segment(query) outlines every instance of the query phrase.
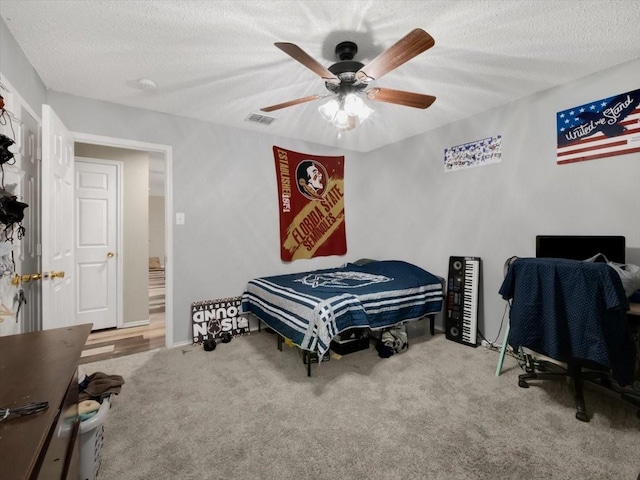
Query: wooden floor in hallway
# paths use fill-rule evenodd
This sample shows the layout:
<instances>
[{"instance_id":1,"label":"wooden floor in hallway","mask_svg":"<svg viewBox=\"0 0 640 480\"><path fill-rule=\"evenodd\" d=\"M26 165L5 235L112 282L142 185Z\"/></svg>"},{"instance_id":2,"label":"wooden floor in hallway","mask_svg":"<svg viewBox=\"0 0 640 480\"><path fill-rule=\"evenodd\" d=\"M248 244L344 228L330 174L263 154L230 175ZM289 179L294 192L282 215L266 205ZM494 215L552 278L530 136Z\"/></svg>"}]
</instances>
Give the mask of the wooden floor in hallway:
<instances>
[{"instance_id":1,"label":"wooden floor in hallway","mask_svg":"<svg viewBox=\"0 0 640 480\"><path fill-rule=\"evenodd\" d=\"M165 322L164 313L152 315L149 325L127 328L103 330L91 333L86 343L80 359L79 364L84 364L160 348L165 346Z\"/></svg>"},{"instance_id":2,"label":"wooden floor in hallway","mask_svg":"<svg viewBox=\"0 0 640 480\"><path fill-rule=\"evenodd\" d=\"M165 346L165 306L164 269L149 269L149 324L135 327L106 329L93 332L89 335L79 363L84 364L160 348Z\"/></svg>"}]
</instances>

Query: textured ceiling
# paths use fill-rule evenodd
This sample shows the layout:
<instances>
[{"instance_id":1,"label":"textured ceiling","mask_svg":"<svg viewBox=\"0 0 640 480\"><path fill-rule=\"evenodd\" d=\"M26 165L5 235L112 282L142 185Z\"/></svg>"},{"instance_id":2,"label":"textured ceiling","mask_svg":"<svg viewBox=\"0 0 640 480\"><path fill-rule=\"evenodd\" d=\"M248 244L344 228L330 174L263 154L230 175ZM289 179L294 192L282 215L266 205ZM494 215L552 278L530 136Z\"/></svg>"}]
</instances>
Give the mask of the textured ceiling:
<instances>
[{"instance_id":1,"label":"textured ceiling","mask_svg":"<svg viewBox=\"0 0 640 480\"><path fill-rule=\"evenodd\" d=\"M639 57L640 3L626 0L502 1L498 0L422 1L136 1L132 0L32 1L0 0L0 15L49 90L183 116L361 152L369 151ZM368 101L376 113L355 129L341 134L316 112L321 100L286 108L269 114L277 119L269 126L245 120L262 107L310 95L327 93L321 78L275 47L274 42L293 42L326 67L336 62L334 48L339 41L352 40L360 47L355 59L365 64L418 26L434 36L435 46L376 81L374 85L437 96L436 102L426 110ZM136 88L140 78L152 79L158 85L153 91Z\"/></svg>"}]
</instances>

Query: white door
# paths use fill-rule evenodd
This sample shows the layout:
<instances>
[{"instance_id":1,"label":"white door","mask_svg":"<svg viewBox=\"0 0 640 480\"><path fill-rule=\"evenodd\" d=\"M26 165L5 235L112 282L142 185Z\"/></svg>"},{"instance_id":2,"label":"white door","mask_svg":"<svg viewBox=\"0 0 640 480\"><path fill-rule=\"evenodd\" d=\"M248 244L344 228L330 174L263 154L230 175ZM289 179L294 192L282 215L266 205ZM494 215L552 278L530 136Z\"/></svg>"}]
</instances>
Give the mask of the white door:
<instances>
[{"instance_id":1,"label":"white door","mask_svg":"<svg viewBox=\"0 0 640 480\"><path fill-rule=\"evenodd\" d=\"M17 92L4 79L0 85L0 92L5 102L6 110L0 123L0 132L16 142L9 149L14 155L14 162L5 163L2 168L0 185L3 189L1 196L16 196L17 200L27 205L23 212L24 217L18 226L6 229L1 225L0 240L13 239L9 241L0 241L0 268L4 273L0 278L0 335L13 334L36 331L40 329L41 284L40 280L40 199L39 195L40 183L41 150L40 119L27 105Z\"/></svg>"},{"instance_id":2,"label":"white door","mask_svg":"<svg viewBox=\"0 0 640 480\"><path fill-rule=\"evenodd\" d=\"M39 142L40 138L38 121L28 112L23 108L21 113L22 127L22 144L20 150L20 168L25 172L23 181L22 196L22 201L30 206L24 210L25 215L23 223L25 231L21 244L19 259L21 271L15 270L22 275L18 293L18 297L22 296L26 303L22 303L18 313L23 332L30 332L40 330L41 281L40 272L40 261L38 249L41 243L40 232L40 200L38 193L40 186L40 172L41 164L39 156L40 147Z\"/></svg>"},{"instance_id":3,"label":"white door","mask_svg":"<svg viewBox=\"0 0 640 480\"><path fill-rule=\"evenodd\" d=\"M99 160L94 160L75 158L76 251L76 320L78 324L93 323L93 330L117 327L118 323L118 298L117 294L118 274L118 217L119 163Z\"/></svg>"},{"instance_id":4,"label":"white door","mask_svg":"<svg viewBox=\"0 0 640 480\"><path fill-rule=\"evenodd\" d=\"M74 313L75 282L74 273L74 217L73 213L74 191L73 179L74 165L74 142L73 137L49 105L42 105L42 206L41 210L42 230L42 258L41 265L43 276L42 283L42 326L44 330L72 325L76 324Z\"/></svg>"}]
</instances>

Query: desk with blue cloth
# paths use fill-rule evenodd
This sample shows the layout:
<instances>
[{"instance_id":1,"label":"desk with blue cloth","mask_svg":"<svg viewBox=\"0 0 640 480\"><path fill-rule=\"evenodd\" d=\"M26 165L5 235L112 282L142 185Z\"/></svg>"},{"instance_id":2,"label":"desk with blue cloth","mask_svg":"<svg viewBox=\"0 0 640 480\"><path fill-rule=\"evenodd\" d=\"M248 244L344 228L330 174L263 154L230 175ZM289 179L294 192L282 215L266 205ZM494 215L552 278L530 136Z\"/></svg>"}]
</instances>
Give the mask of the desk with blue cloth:
<instances>
[{"instance_id":1,"label":"desk with blue cloth","mask_svg":"<svg viewBox=\"0 0 640 480\"><path fill-rule=\"evenodd\" d=\"M614 391L627 401L640 408L640 393L632 389L636 359L636 348L632 337L627 313L629 304L620 279L616 272L605 264L553 258L518 258L510 265L499 292L504 299L511 301L508 343L516 349L521 347L566 364L566 368L559 368L557 363L536 360L534 355L526 355L526 373L519 376L519 386L526 388L529 380L563 376L572 378L578 420L588 421L582 390L583 381L587 381Z\"/></svg>"}]
</instances>

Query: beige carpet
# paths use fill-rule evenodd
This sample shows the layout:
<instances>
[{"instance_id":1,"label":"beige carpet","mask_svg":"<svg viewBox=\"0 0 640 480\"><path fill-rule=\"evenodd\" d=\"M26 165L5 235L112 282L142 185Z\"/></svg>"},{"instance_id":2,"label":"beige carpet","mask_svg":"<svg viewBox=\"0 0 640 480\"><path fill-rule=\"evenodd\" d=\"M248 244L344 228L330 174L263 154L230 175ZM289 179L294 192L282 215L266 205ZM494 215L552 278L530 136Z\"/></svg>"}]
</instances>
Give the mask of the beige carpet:
<instances>
[{"instance_id":1,"label":"beige carpet","mask_svg":"<svg viewBox=\"0 0 640 480\"><path fill-rule=\"evenodd\" d=\"M271 479L275 480L296 479L608 479L635 480L640 470L640 420L630 405L599 391L587 390L585 394L590 423L576 421L570 385L561 381L540 382L527 389L517 387L517 376L521 371L514 358L506 357L503 375L494 377L497 353L483 348L475 349L446 340L443 334L414 338L408 351L385 360L378 357L374 347L314 366L311 379L294 348L286 347L279 353L274 335L255 332L206 352L199 346L163 349L81 366L81 371L123 375L126 382L107 417L100 479Z\"/></svg>"}]
</instances>

